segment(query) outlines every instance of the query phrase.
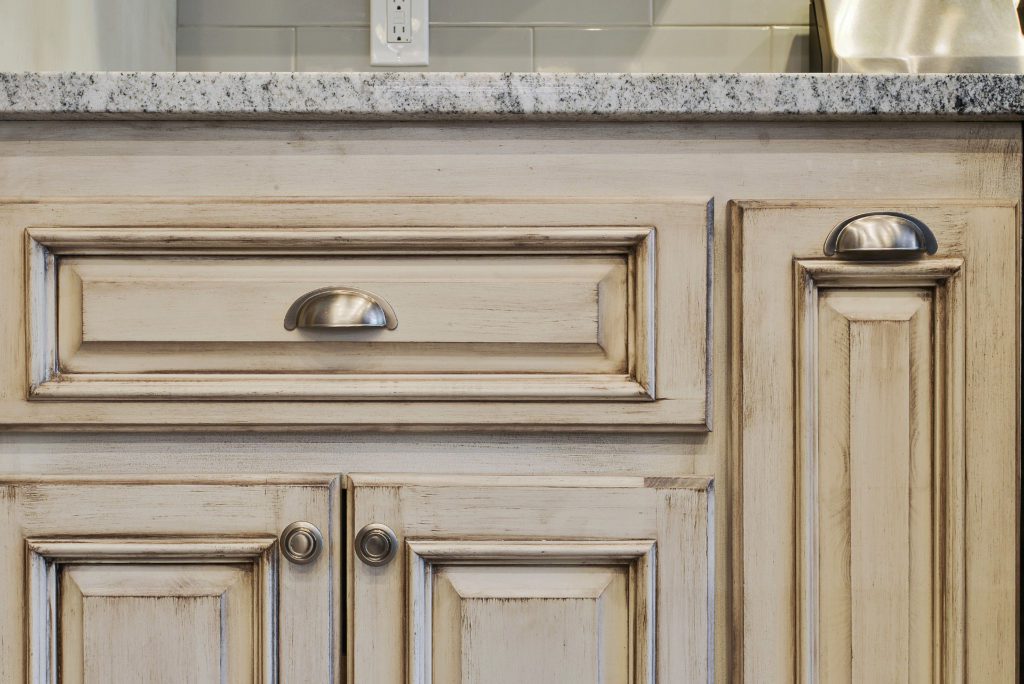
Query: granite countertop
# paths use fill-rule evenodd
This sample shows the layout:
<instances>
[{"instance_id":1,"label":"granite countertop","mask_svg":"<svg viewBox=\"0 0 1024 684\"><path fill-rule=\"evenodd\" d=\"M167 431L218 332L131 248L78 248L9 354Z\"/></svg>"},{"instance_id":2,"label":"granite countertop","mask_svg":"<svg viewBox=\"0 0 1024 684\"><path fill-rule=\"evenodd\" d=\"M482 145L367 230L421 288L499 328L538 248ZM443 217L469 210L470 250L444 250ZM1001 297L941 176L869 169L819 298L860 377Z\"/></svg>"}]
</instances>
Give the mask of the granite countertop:
<instances>
[{"instance_id":1,"label":"granite countertop","mask_svg":"<svg viewBox=\"0 0 1024 684\"><path fill-rule=\"evenodd\" d=\"M1024 118L1024 75L1004 74L853 75L849 74L686 74L393 73L67 72L0 73L0 119L149 118L178 119L246 118L251 119L284 118L342 120L693 120L838 118L1009 120Z\"/></svg>"}]
</instances>

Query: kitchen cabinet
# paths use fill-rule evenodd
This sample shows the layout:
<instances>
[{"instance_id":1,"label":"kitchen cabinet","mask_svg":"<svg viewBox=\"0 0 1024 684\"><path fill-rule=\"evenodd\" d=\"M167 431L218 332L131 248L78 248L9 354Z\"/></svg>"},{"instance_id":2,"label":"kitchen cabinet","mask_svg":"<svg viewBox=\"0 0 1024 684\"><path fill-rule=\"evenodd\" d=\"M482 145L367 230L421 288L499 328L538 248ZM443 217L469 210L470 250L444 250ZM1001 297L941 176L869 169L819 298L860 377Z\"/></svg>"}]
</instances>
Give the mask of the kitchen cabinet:
<instances>
[{"instance_id":1,"label":"kitchen cabinet","mask_svg":"<svg viewBox=\"0 0 1024 684\"><path fill-rule=\"evenodd\" d=\"M0 594L0 681L242 681L391 683L568 682L1015 681L1017 615L1021 127L1006 121L363 122L357 121L0 121ZM896 215L928 229L920 253L855 255L824 244L835 227L865 213L884 225Z\"/></svg>"},{"instance_id":2,"label":"kitchen cabinet","mask_svg":"<svg viewBox=\"0 0 1024 684\"><path fill-rule=\"evenodd\" d=\"M0 631L3 635L0 679L6 682L177 682L330 681L340 676L341 503L338 477L301 477L169 478L51 478L4 482L0 490L0 563ZM296 521L313 531L304 536L293 532Z\"/></svg>"},{"instance_id":3,"label":"kitchen cabinet","mask_svg":"<svg viewBox=\"0 0 1024 684\"><path fill-rule=\"evenodd\" d=\"M350 671L358 681L489 681L515 681L528 673L538 681L565 681L570 678L652 681L656 671L673 680L703 681L709 677L713 596L711 482L706 478L647 481L625 477L512 477L351 475L348 496L348 594ZM337 478L281 477L196 480L51 479L7 483L2 491L4 580L1 606L10 657L4 659L3 679L13 682L24 668L30 682L331 681L340 677L341 499ZM361 533L367 525L385 532Z\"/></svg>"},{"instance_id":4,"label":"kitchen cabinet","mask_svg":"<svg viewBox=\"0 0 1024 684\"><path fill-rule=\"evenodd\" d=\"M648 482L638 478L426 476L410 477L352 475L349 505L349 537L356 541L349 573L351 671L358 682L536 682L595 681L640 682L661 681L708 681L713 595L710 559L711 483L706 477Z\"/></svg>"},{"instance_id":5,"label":"kitchen cabinet","mask_svg":"<svg viewBox=\"0 0 1024 684\"><path fill-rule=\"evenodd\" d=\"M742 472L743 564L760 570L745 584L742 599L749 625L775 624L776 630L747 633L752 665L775 680L834 681L963 681L968 653L988 652L987 636L1010 628L1014 617L1005 597L1014 591L1010 574L997 581L991 563L1014 564L1006 544L993 537L992 512L982 502L1001 495L1012 499L1012 485L996 464L1013 462L1017 447L1014 435L1017 349L1012 343L1018 322L1016 207L1015 203L907 204L900 208L925 222L935 232L937 254L913 261L824 258L817 226L840 222L832 217L857 216L867 207L848 204L737 202L732 207L733 316L737 339L737 409L745 418L737 427L736 465ZM788 296L766 297L767 292L787 292ZM779 547L794 550L780 558Z\"/></svg>"}]
</instances>

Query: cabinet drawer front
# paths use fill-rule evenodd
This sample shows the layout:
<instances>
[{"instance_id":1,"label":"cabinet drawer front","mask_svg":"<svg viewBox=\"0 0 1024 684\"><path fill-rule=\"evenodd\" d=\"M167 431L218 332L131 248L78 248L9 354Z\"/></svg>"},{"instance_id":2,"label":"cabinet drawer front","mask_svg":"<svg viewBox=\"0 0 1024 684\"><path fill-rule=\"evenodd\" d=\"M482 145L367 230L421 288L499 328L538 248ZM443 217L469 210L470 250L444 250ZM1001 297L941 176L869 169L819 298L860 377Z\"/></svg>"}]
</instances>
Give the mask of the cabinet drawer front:
<instances>
[{"instance_id":1,"label":"cabinet drawer front","mask_svg":"<svg viewBox=\"0 0 1024 684\"><path fill-rule=\"evenodd\" d=\"M48 224L26 224L28 252L29 400L212 402L230 404L231 423L337 423L338 413L322 402L347 402L346 420L356 424L655 425L707 429L708 204L704 202L382 202L152 203L48 207ZM303 419L258 408L254 402L318 402ZM495 412L492 401L511 411Z\"/></svg>"}]
</instances>

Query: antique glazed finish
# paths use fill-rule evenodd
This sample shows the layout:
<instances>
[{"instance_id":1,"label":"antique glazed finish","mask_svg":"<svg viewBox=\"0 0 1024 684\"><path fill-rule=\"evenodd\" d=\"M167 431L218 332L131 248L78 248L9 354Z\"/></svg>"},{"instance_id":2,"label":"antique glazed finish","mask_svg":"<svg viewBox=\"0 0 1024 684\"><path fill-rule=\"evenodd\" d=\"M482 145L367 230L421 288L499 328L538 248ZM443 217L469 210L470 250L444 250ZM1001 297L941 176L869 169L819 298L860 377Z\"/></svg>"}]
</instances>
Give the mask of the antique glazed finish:
<instances>
[{"instance_id":1,"label":"antique glazed finish","mask_svg":"<svg viewBox=\"0 0 1024 684\"><path fill-rule=\"evenodd\" d=\"M0 681L445 682L653 682L1014 681L1017 673L1021 134L1024 100L1020 76L269 74L2 74L0 87ZM848 218L882 212L905 214L927 227L898 259L825 256L825 238ZM320 289L337 296L303 317L289 309ZM867 244L876 252L888 224L876 215Z\"/></svg>"}]
</instances>

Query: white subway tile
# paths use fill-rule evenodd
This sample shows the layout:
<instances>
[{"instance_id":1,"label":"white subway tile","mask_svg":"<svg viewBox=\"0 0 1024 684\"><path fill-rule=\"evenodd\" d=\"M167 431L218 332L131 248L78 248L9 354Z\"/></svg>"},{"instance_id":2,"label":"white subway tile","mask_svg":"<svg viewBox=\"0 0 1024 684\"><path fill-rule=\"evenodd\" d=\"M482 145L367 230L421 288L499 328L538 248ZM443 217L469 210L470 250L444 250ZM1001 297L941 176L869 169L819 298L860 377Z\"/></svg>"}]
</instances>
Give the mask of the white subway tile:
<instances>
[{"instance_id":1,"label":"white subway tile","mask_svg":"<svg viewBox=\"0 0 1024 684\"><path fill-rule=\"evenodd\" d=\"M177 70L182 71L289 71L294 68L295 28L246 28L201 26L201 27L179 27L177 38Z\"/></svg>"},{"instance_id":2,"label":"white subway tile","mask_svg":"<svg viewBox=\"0 0 1024 684\"><path fill-rule=\"evenodd\" d=\"M430 65L426 67L371 67L369 60L369 27L311 27L298 29L298 48L297 71L378 71L401 70L424 71L532 71L532 30L527 28L465 27L432 27L430 31Z\"/></svg>"},{"instance_id":3,"label":"white subway tile","mask_svg":"<svg viewBox=\"0 0 1024 684\"><path fill-rule=\"evenodd\" d=\"M272 26L309 25L347 23L369 24L369 0L178 0L178 25Z\"/></svg>"},{"instance_id":4,"label":"white subway tile","mask_svg":"<svg viewBox=\"0 0 1024 684\"><path fill-rule=\"evenodd\" d=\"M809 0L653 0L654 8L654 24L659 25L734 25L809 24Z\"/></svg>"},{"instance_id":5,"label":"white subway tile","mask_svg":"<svg viewBox=\"0 0 1024 684\"><path fill-rule=\"evenodd\" d=\"M771 62L770 28L766 27L702 27L698 28L670 27L648 29L623 27L604 29L564 28L537 28L534 37L535 70L550 72L564 71L629 72L763 72L769 70Z\"/></svg>"},{"instance_id":6,"label":"white subway tile","mask_svg":"<svg viewBox=\"0 0 1024 684\"><path fill-rule=\"evenodd\" d=\"M809 29L805 26L774 26L772 30L771 42L772 46L771 70L777 72L806 72L809 67Z\"/></svg>"},{"instance_id":7,"label":"white subway tile","mask_svg":"<svg viewBox=\"0 0 1024 684\"><path fill-rule=\"evenodd\" d=\"M636 24L649 25L651 20L651 0L434 0L430 7L430 18L432 22L459 24L487 23L524 25L547 24L588 25L611 24Z\"/></svg>"}]
</instances>

